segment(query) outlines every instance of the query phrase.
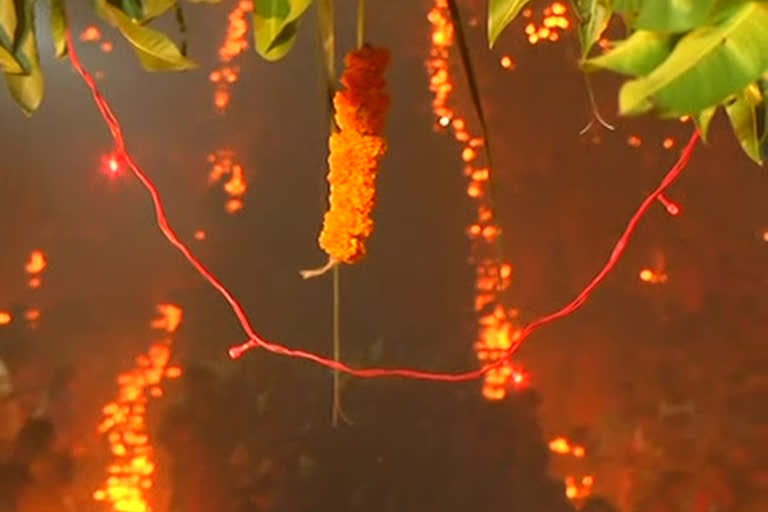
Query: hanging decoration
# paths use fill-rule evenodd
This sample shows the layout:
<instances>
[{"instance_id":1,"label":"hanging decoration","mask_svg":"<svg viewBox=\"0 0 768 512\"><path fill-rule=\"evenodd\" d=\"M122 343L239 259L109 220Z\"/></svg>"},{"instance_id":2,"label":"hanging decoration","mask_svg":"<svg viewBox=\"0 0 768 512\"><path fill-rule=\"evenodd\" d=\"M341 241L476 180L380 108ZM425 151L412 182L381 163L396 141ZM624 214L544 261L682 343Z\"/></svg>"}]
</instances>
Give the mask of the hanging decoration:
<instances>
[{"instance_id":1,"label":"hanging decoration","mask_svg":"<svg viewBox=\"0 0 768 512\"><path fill-rule=\"evenodd\" d=\"M335 119L338 129L332 132L329 139L329 168L328 181L330 185L329 209L325 214L323 227L318 243L328 256L328 263L319 269L302 272L303 277L308 278L323 274L335 265L341 263L352 264L363 258L366 251L366 243L373 231L374 224L372 214L376 200L376 181L381 161L386 152L387 146L383 133L390 100L385 88L384 73L389 63L389 50L365 46L349 53L345 59L345 70L340 81L345 88L334 95Z\"/></svg>"}]
</instances>

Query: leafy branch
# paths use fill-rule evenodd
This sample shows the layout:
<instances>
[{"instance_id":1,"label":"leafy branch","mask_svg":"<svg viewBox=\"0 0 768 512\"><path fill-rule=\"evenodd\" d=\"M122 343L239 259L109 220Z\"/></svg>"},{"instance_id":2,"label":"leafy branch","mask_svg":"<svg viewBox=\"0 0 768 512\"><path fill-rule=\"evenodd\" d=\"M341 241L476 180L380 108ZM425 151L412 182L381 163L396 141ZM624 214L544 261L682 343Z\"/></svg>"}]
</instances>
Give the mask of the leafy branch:
<instances>
[{"instance_id":1,"label":"leafy branch","mask_svg":"<svg viewBox=\"0 0 768 512\"><path fill-rule=\"evenodd\" d=\"M653 112L664 119L691 115L705 138L713 115L722 107L728 115L734 132L746 154L761 166L768 155L768 113L766 96L768 89L768 0L702 0L683 2L671 0L573 0L579 19L579 38L582 49L582 69L587 72L606 70L629 76L619 91L619 109L621 115L630 116ZM506 27L512 22L529 0L490 0L488 15L489 42L492 47ZM624 40L615 42L607 53L589 58L592 49L613 16L621 19L628 32Z\"/></svg>"},{"instance_id":2,"label":"leafy branch","mask_svg":"<svg viewBox=\"0 0 768 512\"><path fill-rule=\"evenodd\" d=\"M131 45L142 67L148 71L184 71L196 68L196 63L186 56L185 48L181 48L166 34L149 26L153 21L165 15L179 17L180 0L91 0L91 5L100 18L118 30ZM44 92L44 80L39 58L38 39L39 33L35 21L36 9L43 0L0 0L0 70L4 73L11 95L27 115L31 115L42 103ZM314 0L253 0L253 22L255 49L266 60L275 61L285 56L293 46L301 17ZM66 58L65 37L67 22L64 6L66 0L47 0L50 10L50 32L57 58ZM221 0L186 0L192 3L217 3Z\"/></svg>"}]
</instances>

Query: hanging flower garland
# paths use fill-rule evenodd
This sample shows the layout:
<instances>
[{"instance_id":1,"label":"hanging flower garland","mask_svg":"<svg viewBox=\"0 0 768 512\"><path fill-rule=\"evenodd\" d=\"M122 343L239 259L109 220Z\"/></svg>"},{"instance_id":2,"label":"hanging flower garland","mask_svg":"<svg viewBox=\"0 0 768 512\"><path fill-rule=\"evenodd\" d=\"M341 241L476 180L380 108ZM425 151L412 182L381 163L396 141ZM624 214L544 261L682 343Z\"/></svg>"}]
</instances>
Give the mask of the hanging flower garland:
<instances>
[{"instance_id":1,"label":"hanging flower garland","mask_svg":"<svg viewBox=\"0 0 768 512\"><path fill-rule=\"evenodd\" d=\"M324 225L318 241L320 246L328 256L328 263L319 269L303 271L301 276L309 278L321 275L340 263L353 264L366 255L366 243L372 234L374 225L372 213L376 200L376 181L381 161L387 150L386 140L383 135L390 99L385 89L386 83L384 75L390 60L389 50L365 45L347 54L345 61L345 70L340 81L345 88L334 95L335 121L338 127L329 137L329 167L328 180L330 187L329 208L324 217Z\"/></svg>"}]
</instances>

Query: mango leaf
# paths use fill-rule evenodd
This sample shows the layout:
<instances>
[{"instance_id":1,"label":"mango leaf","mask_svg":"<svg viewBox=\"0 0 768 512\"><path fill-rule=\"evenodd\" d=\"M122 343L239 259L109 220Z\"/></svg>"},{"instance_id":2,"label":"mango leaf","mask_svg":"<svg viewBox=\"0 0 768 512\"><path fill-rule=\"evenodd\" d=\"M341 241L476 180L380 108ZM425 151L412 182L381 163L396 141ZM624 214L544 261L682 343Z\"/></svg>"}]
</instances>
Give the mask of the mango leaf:
<instances>
[{"instance_id":1,"label":"mango leaf","mask_svg":"<svg viewBox=\"0 0 768 512\"><path fill-rule=\"evenodd\" d=\"M753 83L740 92L730 101L726 103L725 108L730 119L733 130L745 153L754 161L760 165L764 162L768 148L768 140L766 128L766 100L764 92L757 83Z\"/></svg>"},{"instance_id":2,"label":"mango leaf","mask_svg":"<svg viewBox=\"0 0 768 512\"><path fill-rule=\"evenodd\" d=\"M653 32L640 30L635 32L628 38L617 43L609 52L582 62L582 68L587 72L605 69L632 76L642 76L648 74L660 65L670 54L674 45L671 36Z\"/></svg>"},{"instance_id":3,"label":"mango leaf","mask_svg":"<svg viewBox=\"0 0 768 512\"><path fill-rule=\"evenodd\" d=\"M313 0L256 0L253 15L253 26L255 34L255 44L257 52L266 60L275 61L284 57L294 45L299 18L311 4Z\"/></svg>"},{"instance_id":4,"label":"mango leaf","mask_svg":"<svg viewBox=\"0 0 768 512\"><path fill-rule=\"evenodd\" d=\"M51 0L50 4L51 10L50 19L52 40L54 44L55 55L58 59L67 56L67 48L66 33L68 24L64 1L66 0Z\"/></svg>"},{"instance_id":5,"label":"mango leaf","mask_svg":"<svg viewBox=\"0 0 768 512\"><path fill-rule=\"evenodd\" d=\"M22 74L12 74L6 73L6 81L11 94L27 116L31 115L41 104L44 92L44 85L42 71L40 65L37 43L35 33L35 0L24 0L21 11L17 12L18 20L17 33L19 34L16 43L17 50L15 54L16 59L24 68Z\"/></svg>"},{"instance_id":6,"label":"mango leaf","mask_svg":"<svg viewBox=\"0 0 768 512\"><path fill-rule=\"evenodd\" d=\"M690 114L719 103L757 79L768 67L768 1L753 1L738 4L720 14L713 25L698 27L681 38L668 58L647 76L629 81L622 86L619 97L620 112L625 115L641 114L657 106L662 113L673 115Z\"/></svg>"},{"instance_id":7,"label":"mango leaf","mask_svg":"<svg viewBox=\"0 0 768 512\"><path fill-rule=\"evenodd\" d=\"M14 37L17 25L16 7L14 1L0 1L0 69L6 73L22 73L24 70L13 54L14 48Z\"/></svg>"},{"instance_id":8,"label":"mango leaf","mask_svg":"<svg viewBox=\"0 0 768 512\"><path fill-rule=\"evenodd\" d=\"M144 16L142 4L141 0L107 0L111 5L122 10L126 15L132 19L139 20L143 19Z\"/></svg>"},{"instance_id":9,"label":"mango leaf","mask_svg":"<svg viewBox=\"0 0 768 512\"><path fill-rule=\"evenodd\" d=\"M669 33L682 33L701 25L708 17L717 0L643 0L640 4L639 11L633 22L633 29L648 30Z\"/></svg>"},{"instance_id":10,"label":"mango leaf","mask_svg":"<svg viewBox=\"0 0 768 512\"><path fill-rule=\"evenodd\" d=\"M575 4L581 20L579 28L579 39L582 52L582 58L586 57L609 23L612 13L612 6L610 0L576 0Z\"/></svg>"},{"instance_id":11,"label":"mango leaf","mask_svg":"<svg viewBox=\"0 0 768 512\"><path fill-rule=\"evenodd\" d=\"M487 25L489 47L493 48L498 38L505 28L511 23L530 0L490 0Z\"/></svg>"},{"instance_id":12,"label":"mango leaf","mask_svg":"<svg viewBox=\"0 0 768 512\"><path fill-rule=\"evenodd\" d=\"M94 0L97 12L101 17L114 26L131 42L142 65L147 71L181 71L195 68L196 64L182 55L179 49L172 40L162 33L148 27L143 26L132 20L124 13L110 4L105 0Z\"/></svg>"},{"instance_id":13,"label":"mango leaf","mask_svg":"<svg viewBox=\"0 0 768 512\"><path fill-rule=\"evenodd\" d=\"M0 46L0 69L4 72L13 74L22 73L23 69L11 52L10 52L2 46Z\"/></svg>"},{"instance_id":14,"label":"mango leaf","mask_svg":"<svg viewBox=\"0 0 768 512\"><path fill-rule=\"evenodd\" d=\"M141 19L145 22L153 19L159 17L177 4L177 0L144 0L143 5L143 15Z\"/></svg>"},{"instance_id":15,"label":"mango leaf","mask_svg":"<svg viewBox=\"0 0 768 512\"><path fill-rule=\"evenodd\" d=\"M634 27L634 22L639 12L643 0L613 0L613 8L614 12L621 15L624 19L626 27Z\"/></svg>"},{"instance_id":16,"label":"mango leaf","mask_svg":"<svg viewBox=\"0 0 768 512\"><path fill-rule=\"evenodd\" d=\"M14 42L14 36L17 26L17 19L15 1L0 1L0 45L8 51L12 51Z\"/></svg>"},{"instance_id":17,"label":"mango leaf","mask_svg":"<svg viewBox=\"0 0 768 512\"><path fill-rule=\"evenodd\" d=\"M715 106L709 107L693 115L693 119L700 133L702 140L706 143L709 128L711 121L716 113L718 107L716 104Z\"/></svg>"}]
</instances>

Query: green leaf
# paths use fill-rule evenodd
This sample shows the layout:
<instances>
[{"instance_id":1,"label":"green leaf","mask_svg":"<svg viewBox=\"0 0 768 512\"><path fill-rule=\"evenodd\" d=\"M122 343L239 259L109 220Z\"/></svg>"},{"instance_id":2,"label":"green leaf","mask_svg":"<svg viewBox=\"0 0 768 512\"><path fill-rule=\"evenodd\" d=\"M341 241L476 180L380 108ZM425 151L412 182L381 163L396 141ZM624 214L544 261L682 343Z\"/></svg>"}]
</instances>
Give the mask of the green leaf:
<instances>
[{"instance_id":1,"label":"green leaf","mask_svg":"<svg viewBox=\"0 0 768 512\"><path fill-rule=\"evenodd\" d=\"M754 161L760 165L764 162L768 148L766 132L766 106L765 89L761 89L757 83L753 83L740 92L730 101L726 102L725 109L730 119L733 130L745 153Z\"/></svg>"},{"instance_id":2,"label":"green leaf","mask_svg":"<svg viewBox=\"0 0 768 512\"><path fill-rule=\"evenodd\" d=\"M587 72L605 69L632 76L644 76L653 70L669 56L674 45L672 38L668 35L645 31L636 31L628 38L617 43L609 52L582 62L582 68Z\"/></svg>"},{"instance_id":3,"label":"green leaf","mask_svg":"<svg viewBox=\"0 0 768 512\"><path fill-rule=\"evenodd\" d=\"M17 13L19 26L17 26L18 31L17 49L15 56L17 60L23 67L23 74L12 74L6 73L6 81L11 94L27 116L31 115L41 104L44 92L44 83L41 69L35 32L35 0L24 0L22 11Z\"/></svg>"},{"instance_id":4,"label":"green leaf","mask_svg":"<svg viewBox=\"0 0 768 512\"><path fill-rule=\"evenodd\" d=\"M284 57L294 45L299 18L311 4L313 0L256 0L253 15L253 26L255 34L255 44L257 52L266 60L275 61Z\"/></svg>"},{"instance_id":5,"label":"green leaf","mask_svg":"<svg viewBox=\"0 0 768 512\"><path fill-rule=\"evenodd\" d=\"M17 19L15 1L0 1L0 46L9 51L13 51L14 37L17 26Z\"/></svg>"},{"instance_id":6,"label":"green leaf","mask_svg":"<svg viewBox=\"0 0 768 512\"><path fill-rule=\"evenodd\" d=\"M612 6L610 0L576 0L576 5L581 21L579 28L579 39L582 51L582 58L586 58L590 51L598 40L610 21L612 13Z\"/></svg>"},{"instance_id":7,"label":"green leaf","mask_svg":"<svg viewBox=\"0 0 768 512\"><path fill-rule=\"evenodd\" d=\"M0 46L0 70L6 73L16 74L24 72L21 66L12 53L7 50L2 46Z\"/></svg>"},{"instance_id":8,"label":"green leaf","mask_svg":"<svg viewBox=\"0 0 768 512\"><path fill-rule=\"evenodd\" d=\"M66 0L51 0L50 6L51 10L50 18L52 38L54 45L55 54L57 58L64 58L67 54L67 48L66 33L68 24L64 1Z\"/></svg>"},{"instance_id":9,"label":"green leaf","mask_svg":"<svg viewBox=\"0 0 768 512\"><path fill-rule=\"evenodd\" d=\"M622 16L627 27L633 27L634 21L639 12L642 1L640 0L614 0L613 5L613 10Z\"/></svg>"},{"instance_id":10,"label":"green leaf","mask_svg":"<svg viewBox=\"0 0 768 512\"><path fill-rule=\"evenodd\" d=\"M141 25L129 18L125 13L111 5L105 0L95 0L97 13L107 21L118 28L123 35L130 41L143 67L149 71L180 71L192 69L196 67L195 63L183 56L181 52L174 42L161 32Z\"/></svg>"},{"instance_id":11,"label":"green leaf","mask_svg":"<svg viewBox=\"0 0 768 512\"><path fill-rule=\"evenodd\" d=\"M142 20L144 17L142 3L140 0L106 0L116 7L118 4L122 7L122 11L130 18L136 20Z\"/></svg>"},{"instance_id":12,"label":"green leaf","mask_svg":"<svg viewBox=\"0 0 768 512\"><path fill-rule=\"evenodd\" d=\"M709 127L718 107L716 104L715 106L709 107L697 113L692 116L695 123L700 133L702 139L705 143L707 139Z\"/></svg>"},{"instance_id":13,"label":"green leaf","mask_svg":"<svg viewBox=\"0 0 768 512\"><path fill-rule=\"evenodd\" d=\"M488 15L488 35L489 47L493 48L498 38L505 28L511 23L530 0L490 0Z\"/></svg>"},{"instance_id":14,"label":"green leaf","mask_svg":"<svg viewBox=\"0 0 768 512\"><path fill-rule=\"evenodd\" d=\"M707 19L717 0L643 0L639 5L639 11L633 22L633 29L648 30L669 33L683 33L700 25Z\"/></svg>"},{"instance_id":15,"label":"green leaf","mask_svg":"<svg viewBox=\"0 0 768 512\"><path fill-rule=\"evenodd\" d=\"M660 111L673 115L690 114L719 103L757 79L768 67L768 1L753 1L737 5L718 16L714 25L697 28L682 37L668 58L648 75L625 83L621 89L619 97L620 112L625 115L640 114L657 106Z\"/></svg>"},{"instance_id":16,"label":"green leaf","mask_svg":"<svg viewBox=\"0 0 768 512\"><path fill-rule=\"evenodd\" d=\"M143 5L143 14L142 21L147 21L159 17L177 4L177 0L144 0Z\"/></svg>"}]
</instances>

